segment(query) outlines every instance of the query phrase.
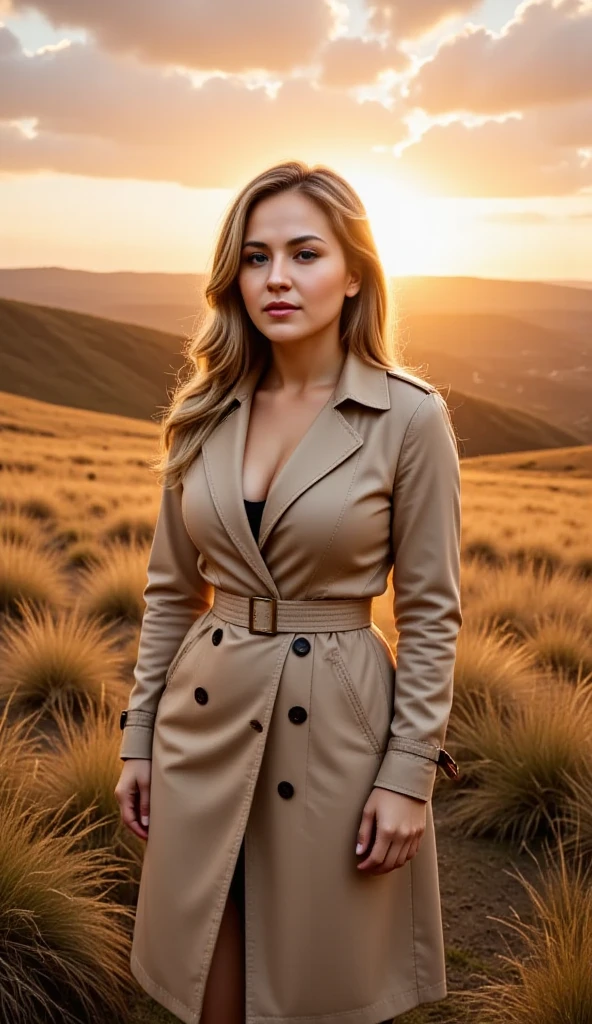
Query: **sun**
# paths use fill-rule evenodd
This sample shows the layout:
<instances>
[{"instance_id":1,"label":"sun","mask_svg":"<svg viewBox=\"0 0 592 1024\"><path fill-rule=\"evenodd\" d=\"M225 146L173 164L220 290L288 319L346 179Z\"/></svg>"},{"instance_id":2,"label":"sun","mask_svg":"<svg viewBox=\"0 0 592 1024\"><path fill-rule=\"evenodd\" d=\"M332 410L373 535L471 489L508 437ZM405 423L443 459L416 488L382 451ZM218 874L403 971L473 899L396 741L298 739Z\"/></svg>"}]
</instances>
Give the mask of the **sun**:
<instances>
[{"instance_id":1,"label":"sun","mask_svg":"<svg viewBox=\"0 0 592 1024\"><path fill-rule=\"evenodd\" d=\"M408 185L360 170L349 173L349 179L361 198L367 211L374 237L385 272L389 275L437 273L449 273L454 262L459 228L465 217L459 200L428 197Z\"/></svg>"}]
</instances>

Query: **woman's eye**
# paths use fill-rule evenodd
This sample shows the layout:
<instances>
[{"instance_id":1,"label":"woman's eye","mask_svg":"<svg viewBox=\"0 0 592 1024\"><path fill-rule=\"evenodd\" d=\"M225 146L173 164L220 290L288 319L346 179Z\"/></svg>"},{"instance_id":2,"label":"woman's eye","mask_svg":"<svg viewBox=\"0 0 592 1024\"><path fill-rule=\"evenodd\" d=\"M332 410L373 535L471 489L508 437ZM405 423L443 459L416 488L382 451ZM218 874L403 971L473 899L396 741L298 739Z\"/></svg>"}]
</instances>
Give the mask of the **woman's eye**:
<instances>
[{"instance_id":1,"label":"woman's eye","mask_svg":"<svg viewBox=\"0 0 592 1024\"><path fill-rule=\"evenodd\" d=\"M262 261L267 259L264 253L252 253L246 257L246 262L256 265L262 265L262 262L256 259L256 257L262 257ZM300 256L307 255L315 258L319 255L314 250L307 249L301 250L295 255ZM303 262L311 262L314 260L306 259Z\"/></svg>"}]
</instances>

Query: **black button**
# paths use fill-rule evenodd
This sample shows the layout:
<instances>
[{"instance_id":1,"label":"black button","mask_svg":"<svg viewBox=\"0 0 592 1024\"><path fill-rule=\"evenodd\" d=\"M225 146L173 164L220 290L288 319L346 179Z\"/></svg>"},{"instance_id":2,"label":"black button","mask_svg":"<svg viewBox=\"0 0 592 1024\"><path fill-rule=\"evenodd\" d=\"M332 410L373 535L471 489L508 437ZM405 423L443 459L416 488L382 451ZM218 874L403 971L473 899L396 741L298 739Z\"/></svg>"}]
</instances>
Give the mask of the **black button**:
<instances>
[{"instance_id":1,"label":"black button","mask_svg":"<svg viewBox=\"0 0 592 1024\"><path fill-rule=\"evenodd\" d=\"M299 637L294 640L292 645L292 649L296 654L300 656L304 656L309 653L311 645L308 640L304 637Z\"/></svg>"},{"instance_id":2,"label":"black button","mask_svg":"<svg viewBox=\"0 0 592 1024\"><path fill-rule=\"evenodd\" d=\"M300 706L294 706L289 709L288 716L291 721L296 724L303 723L307 718L307 712L304 707Z\"/></svg>"},{"instance_id":3,"label":"black button","mask_svg":"<svg viewBox=\"0 0 592 1024\"><path fill-rule=\"evenodd\" d=\"M202 687L197 687L194 692L195 699L198 703L203 705L207 703L209 698L206 690Z\"/></svg>"},{"instance_id":4,"label":"black button","mask_svg":"<svg viewBox=\"0 0 592 1024\"><path fill-rule=\"evenodd\" d=\"M292 797L294 793L294 788L291 782L283 781L278 784L278 792L283 798L288 799Z\"/></svg>"},{"instance_id":5,"label":"black button","mask_svg":"<svg viewBox=\"0 0 592 1024\"><path fill-rule=\"evenodd\" d=\"M120 716L120 729L122 730L125 728L128 712L127 710L122 710Z\"/></svg>"},{"instance_id":6,"label":"black button","mask_svg":"<svg viewBox=\"0 0 592 1024\"><path fill-rule=\"evenodd\" d=\"M220 628L218 628L213 631L212 636L212 642L215 646L219 645L223 637L223 630Z\"/></svg>"},{"instance_id":7,"label":"black button","mask_svg":"<svg viewBox=\"0 0 592 1024\"><path fill-rule=\"evenodd\" d=\"M255 719L250 721L250 724L253 729L259 732L263 731L263 725L257 720Z\"/></svg>"}]
</instances>

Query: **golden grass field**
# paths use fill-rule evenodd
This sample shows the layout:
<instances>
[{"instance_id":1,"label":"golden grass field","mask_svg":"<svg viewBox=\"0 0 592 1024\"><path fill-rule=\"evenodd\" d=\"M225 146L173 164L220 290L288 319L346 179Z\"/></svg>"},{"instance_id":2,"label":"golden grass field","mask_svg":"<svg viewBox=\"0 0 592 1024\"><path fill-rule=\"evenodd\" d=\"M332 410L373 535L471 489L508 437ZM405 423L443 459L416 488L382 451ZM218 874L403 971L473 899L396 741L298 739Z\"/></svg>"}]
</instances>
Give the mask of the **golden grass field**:
<instances>
[{"instance_id":1,"label":"golden grass field","mask_svg":"<svg viewBox=\"0 0 592 1024\"><path fill-rule=\"evenodd\" d=\"M142 993L128 971L129 943L143 848L135 836L123 833L113 792L120 772L118 715L131 685L142 613L146 563L159 495L148 468L159 434L155 423L54 405L0 393L0 765L0 915L4 921L0 962L0 1017L12 1023L128 1021L132 1024L174 1020ZM438 773L434 795L450 993L446 1000L404 1015L405 1024L592 1024L592 563L592 447L580 446L462 460L464 624L459 635L454 702L445 743L462 770L456 783ZM391 585L376 607L376 620L396 648Z\"/></svg>"}]
</instances>

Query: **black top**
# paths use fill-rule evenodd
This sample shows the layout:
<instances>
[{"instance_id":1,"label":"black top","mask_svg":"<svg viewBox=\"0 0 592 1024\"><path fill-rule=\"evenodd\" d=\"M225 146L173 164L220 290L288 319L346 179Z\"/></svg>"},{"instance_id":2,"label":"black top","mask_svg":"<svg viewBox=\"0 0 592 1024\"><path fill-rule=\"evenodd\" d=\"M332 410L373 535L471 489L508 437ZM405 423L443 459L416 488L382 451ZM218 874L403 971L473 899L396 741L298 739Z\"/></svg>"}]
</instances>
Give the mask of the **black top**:
<instances>
[{"instance_id":1,"label":"black top","mask_svg":"<svg viewBox=\"0 0 592 1024\"><path fill-rule=\"evenodd\" d=\"M266 499L258 501L251 501L247 499L244 499L245 508L253 534L256 540L258 540L261 520Z\"/></svg>"}]
</instances>

